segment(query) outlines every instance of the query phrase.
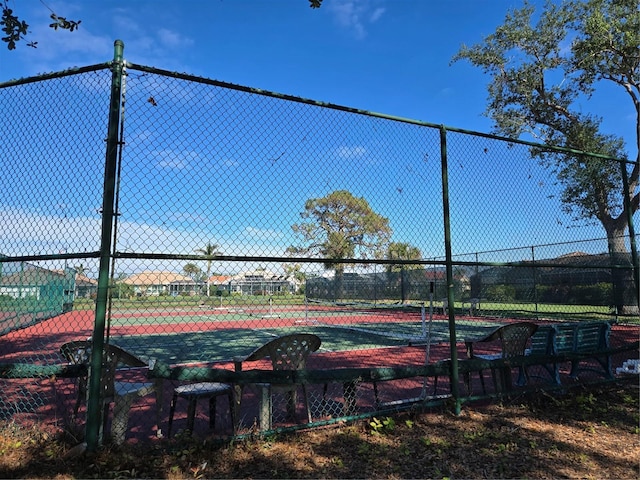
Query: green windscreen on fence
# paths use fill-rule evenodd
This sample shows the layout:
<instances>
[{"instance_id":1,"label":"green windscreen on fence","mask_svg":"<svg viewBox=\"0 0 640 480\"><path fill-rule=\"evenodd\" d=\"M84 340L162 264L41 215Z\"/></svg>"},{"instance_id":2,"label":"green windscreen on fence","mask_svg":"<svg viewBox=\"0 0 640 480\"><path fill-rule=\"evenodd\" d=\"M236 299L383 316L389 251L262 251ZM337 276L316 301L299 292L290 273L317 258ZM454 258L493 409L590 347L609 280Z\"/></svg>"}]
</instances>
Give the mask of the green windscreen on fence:
<instances>
[{"instance_id":1,"label":"green windscreen on fence","mask_svg":"<svg viewBox=\"0 0 640 480\"><path fill-rule=\"evenodd\" d=\"M0 336L53 317L72 309L75 289L75 270L70 268L59 270L52 270L25 262L0 263Z\"/></svg>"}]
</instances>

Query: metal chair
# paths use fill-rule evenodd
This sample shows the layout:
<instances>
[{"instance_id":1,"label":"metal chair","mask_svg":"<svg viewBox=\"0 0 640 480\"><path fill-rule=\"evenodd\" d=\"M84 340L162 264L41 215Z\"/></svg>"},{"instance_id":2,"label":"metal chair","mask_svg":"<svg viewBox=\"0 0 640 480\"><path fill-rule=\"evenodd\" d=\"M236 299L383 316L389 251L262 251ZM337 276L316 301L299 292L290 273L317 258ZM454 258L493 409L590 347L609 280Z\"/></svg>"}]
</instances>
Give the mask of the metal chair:
<instances>
[{"instance_id":1,"label":"metal chair","mask_svg":"<svg viewBox=\"0 0 640 480\"><path fill-rule=\"evenodd\" d=\"M134 399L156 392L156 404L158 435L161 436L160 423L161 398L162 392L161 379L151 382L116 381L116 374L124 369L148 367L147 363L123 349L112 344L105 344L103 351L103 361L101 367L101 393L102 415L101 438L107 431L107 425L109 413L109 404L114 403L111 437L114 444L120 444L124 442L127 428L130 409ZM74 408L74 415L77 415L81 403L86 399L89 380L91 374L90 363L92 344L91 340L67 342L60 347L60 353L69 363L87 366L87 374L77 378L77 396Z\"/></svg>"},{"instance_id":2,"label":"metal chair","mask_svg":"<svg viewBox=\"0 0 640 480\"><path fill-rule=\"evenodd\" d=\"M487 335L481 338L469 340L465 340L468 359L479 359L486 360L493 362L520 356L524 356L527 345L532 335L536 332L538 325L530 322L519 322L500 326ZM498 368L491 367L494 384L496 388L504 392L508 391L512 388L511 373L511 368L507 365L502 364L502 366ZM500 343L501 349L499 353L491 354L477 354L473 348L479 343L497 342L496 341ZM527 375L525 369L521 368L518 383L525 383ZM482 370L478 370L483 391L486 395L486 389ZM465 374L468 392L471 393L471 383L470 374ZM496 377L496 370L500 371L499 380Z\"/></svg>"},{"instance_id":3,"label":"metal chair","mask_svg":"<svg viewBox=\"0 0 640 480\"><path fill-rule=\"evenodd\" d=\"M244 363L256 361L269 357L274 370L301 370L305 369L308 356L319 349L322 340L315 334L299 333L282 336L270 341L257 349L247 356L234 359L235 371L240 373ZM287 412L289 416L295 418L295 413L297 401L297 385L265 383L256 384L260 388L259 411L261 429L266 430L271 429L273 408L272 403L272 393L276 390L284 390L287 395ZM312 421L311 408L305 383L300 383L304 396L308 422ZM242 387L236 386L236 407L239 411L242 393Z\"/></svg>"},{"instance_id":4,"label":"metal chair","mask_svg":"<svg viewBox=\"0 0 640 480\"><path fill-rule=\"evenodd\" d=\"M235 432L235 427L234 390L231 384L216 382L200 382L196 383L182 385L174 389L173 396L170 407L169 420L167 434L170 438L172 429L173 421L176 405L178 398L183 398L188 401L187 420L187 430L193 434L196 407L198 399L209 399L209 427L213 430L215 426L216 408L217 398L223 395L227 396L231 417L232 427Z\"/></svg>"}]
</instances>

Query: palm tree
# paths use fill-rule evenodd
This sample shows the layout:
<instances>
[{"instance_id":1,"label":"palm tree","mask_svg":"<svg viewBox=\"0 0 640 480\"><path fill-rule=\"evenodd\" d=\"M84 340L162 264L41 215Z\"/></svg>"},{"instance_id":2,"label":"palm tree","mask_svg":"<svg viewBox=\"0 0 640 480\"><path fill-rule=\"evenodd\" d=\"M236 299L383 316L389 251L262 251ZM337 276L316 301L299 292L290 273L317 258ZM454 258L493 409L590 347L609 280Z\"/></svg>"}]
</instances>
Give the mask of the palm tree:
<instances>
[{"instance_id":1,"label":"palm tree","mask_svg":"<svg viewBox=\"0 0 640 480\"><path fill-rule=\"evenodd\" d=\"M206 293L208 298L210 295L210 277L212 262L214 260L210 257L214 256L221 255L222 252L218 250L219 246L217 244L213 244L209 242L204 248L194 250L198 253L200 253L207 258L206 283L207 284Z\"/></svg>"}]
</instances>

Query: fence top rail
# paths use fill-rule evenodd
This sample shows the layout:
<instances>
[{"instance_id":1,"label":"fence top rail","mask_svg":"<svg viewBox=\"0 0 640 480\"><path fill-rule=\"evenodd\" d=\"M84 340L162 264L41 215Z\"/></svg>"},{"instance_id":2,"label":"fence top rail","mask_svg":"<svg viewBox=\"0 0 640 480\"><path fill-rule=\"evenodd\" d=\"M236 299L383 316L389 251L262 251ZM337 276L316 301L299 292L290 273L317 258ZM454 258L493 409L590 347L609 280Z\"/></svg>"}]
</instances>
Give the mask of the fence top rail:
<instances>
[{"instance_id":1,"label":"fence top rail","mask_svg":"<svg viewBox=\"0 0 640 480\"><path fill-rule=\"evenodd\" d=\"M625 162L626 160L595 153L586 152L563 147L559 147L533 142L474 131L419 120L379 113L332 103L309 99L288 94L279 93L267 90L244 86L227 82L211 79L204 77L136 64L127 61L126 65L128 69L166 76L173 78L196 82L243 92L286 100L294 102L341 111L371 117L431 128L451 132L493 139L513 144L519 144L542 149L555 151L559 153L579 154L619 162Z\"/></svg>"},{"instance_id":2,"label":"fence top rail","mask_svg":"<svg viewBox=\"0 0 640 480\"><path fill-rule=\"evenodd\" d=\"M0 89L23 85L31 83L35 83L54 79L86 73L94 72L111 68L112 62L106 62L102 63L81 67L72 67L62 71L39 74L36 76L9 80L5 82L0 82Z\"/></svg>"},{"instance_id":3,"label":"fence top rail","mask_svg":"<svg viewBox=\"0 0 640 480\"><path fill-rule=\"evenodd\" d=\"M621 162L625 162L629 160L612 157L600 154L559 147L518 139L504 137L493 134L474 131L419 120L379 113L332 103L314 100L288 94L284 94L256 88L244 86L184 73L174 72L168 70L136 64L125 60L125 65L129 69L180 79L197 82L234 90L321 107L372 117L430 128L438 129L445 131L487 138L563 153L587 155L592 157ZM42 74L27 78L15 79L0 83L0 89L58 78L107 69L111 68L114 62L110 61L83 67L74 67L61 71Z\"/></svg>"}]
</instances>

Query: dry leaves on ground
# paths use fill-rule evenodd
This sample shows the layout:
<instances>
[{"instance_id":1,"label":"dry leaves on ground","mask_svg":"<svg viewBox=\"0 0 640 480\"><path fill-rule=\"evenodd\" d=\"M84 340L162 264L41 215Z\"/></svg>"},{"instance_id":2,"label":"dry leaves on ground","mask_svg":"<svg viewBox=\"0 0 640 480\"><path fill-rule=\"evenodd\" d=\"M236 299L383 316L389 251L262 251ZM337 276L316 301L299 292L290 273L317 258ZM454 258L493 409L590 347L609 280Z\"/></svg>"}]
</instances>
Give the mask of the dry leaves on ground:
<instances>
[{"instance_id":1,"label":"dry leaves on ground","mask_svg":"<svg viewBox=\"0 0 640 480\"><path fill-rule=\"evenodd\" d=\"M114 447L70 459L63 456L74 446L45 433L8 426L0 430L0 477L7 478L374 478L565 478L623 479L640 478L639 411L637 382L612 386L581 388L563 396L540 394L519 403L465 406L461 415L455 417L448 408L424 413L411 412L318 430L216 446L206 441L179 437L151 449L134 445L119 449Z\"/></svg>"}]
</instances>

